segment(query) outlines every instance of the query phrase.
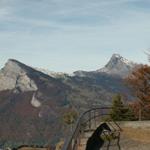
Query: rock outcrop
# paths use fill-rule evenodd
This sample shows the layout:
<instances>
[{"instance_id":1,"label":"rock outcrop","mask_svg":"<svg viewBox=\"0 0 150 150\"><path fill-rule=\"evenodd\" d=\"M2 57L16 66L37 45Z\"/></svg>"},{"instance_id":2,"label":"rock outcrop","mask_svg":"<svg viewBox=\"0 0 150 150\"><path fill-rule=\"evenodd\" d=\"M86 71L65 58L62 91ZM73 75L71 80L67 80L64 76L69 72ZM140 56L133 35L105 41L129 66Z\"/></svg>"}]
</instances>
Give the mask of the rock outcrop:
<instances>
[{"instance_id":1,"label":"rock outcrop","mask_svg":"<svg viewBox=\"0 0 150 150\"><path fill-rule=\"evenodd\" d=\"M118 54L113 54L109 62L101 69L97 70L97 72L102 72L112 75L117 75L124 78L125 77L129 75L137 65L137 64L124 58Z\"/></svg>"},{"instance_id":2,"label":"rock outcrop","mask_svg":"<svg viewBox=\"0 0 150 150\"><path fill-rule=\"evenodd\" d=\"M35 83L28 75L28 71L23 67L22 66L24 65L19 62L15 60L10 59L5 65L5 66L0 72L0 91L9 90L18 90L23 92L28 91L36 91L38 89L36 84Z\"/></svg>"}]
</instances>

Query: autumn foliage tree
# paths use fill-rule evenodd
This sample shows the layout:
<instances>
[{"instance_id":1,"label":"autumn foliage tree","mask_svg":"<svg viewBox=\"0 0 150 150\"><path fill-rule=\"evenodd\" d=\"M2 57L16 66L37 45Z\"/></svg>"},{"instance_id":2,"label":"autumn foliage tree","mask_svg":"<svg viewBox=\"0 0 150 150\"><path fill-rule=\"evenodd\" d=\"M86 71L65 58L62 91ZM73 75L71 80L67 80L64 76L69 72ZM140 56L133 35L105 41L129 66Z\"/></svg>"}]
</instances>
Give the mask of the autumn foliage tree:
<instances>
[{"instance_id":1,"label":"autumn foliage tree","mask_svg":"<svg viewBox=\"0 0 150 150\"><path fill-rule=\"evenodd\" d=\"M146 65L141 65L139 68L135 69L132 73L126 80L127 82L131 88L134 94L134 95L137 99L136 104L137 102L136 108L138 105L139 120L144 119L150 119L150 66Z\"/></svg>"}]
</instances>

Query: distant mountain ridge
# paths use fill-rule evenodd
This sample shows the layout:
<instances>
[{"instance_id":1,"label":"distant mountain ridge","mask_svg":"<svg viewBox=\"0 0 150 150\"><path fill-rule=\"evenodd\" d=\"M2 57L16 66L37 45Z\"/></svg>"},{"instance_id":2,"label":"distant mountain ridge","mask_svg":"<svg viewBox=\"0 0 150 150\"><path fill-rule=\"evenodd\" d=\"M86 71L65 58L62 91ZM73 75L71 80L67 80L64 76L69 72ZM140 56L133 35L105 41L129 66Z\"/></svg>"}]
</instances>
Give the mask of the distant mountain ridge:
<instances>
[{"instance_id":1,"label":"distant mountain ridge","mask_svg":"<svg viewBox=\"0 0 150 150\"><path fill-rule=\"evenodd\" d=\"M55 73L47 71L43 71L26 65L18 61L13 59L9 59L5 65L0 71L0 132L3 139L7 141L9 136L9 140L16 144L22 141L25 143L38 143L40 142L45 143L49 143L55 144L60 137L63 137L64 130L62 120L63 113L67 111L69 107L76 109L80 113L92 107L107 106L111 104L112 96L117 93L122 93L128 96L129 94L129 89L124 85L123 78L130 73L136 64L128 61L120 56L115 54L104 68L93 71L76 71L73 75L69 75L64 73ZM15 127L19 126L19 128ZM0 139L0 143L2 142Z\"/></svg>"},{"instance_id":2,"label":"distant mountain ridge","mask_svg":"<svg viewBox=\"0 0 150 150\"><path fill-rule=\"evenodd\" d=\"M18 61L13 59L9 59L5 66L0 71L0 91L11 91L15 94L20 93L31 92L35 95L29 100L31 104L36 107L38 106L42 106L41 99L53 99L53 102L59 101L57 104L62 103L69 103L74 104L78 107L79 105L84 108L89 107L89 103L94 99L95 103L94 101L93 105L104 103L102 104L107 105L111 103L110 99L113 93L127 93L127 88L123 84L122 79L129 75L132 71L138 64L129 61L118 54L113 54L109 62L102 68L95 71L77 71L70 75L65 73L61 73L53 72L41 69L30 67ZM56 92L60 92L55 96L54 96ZM38 94L43 98L39 98ZM105 100L105 102L101 101Z\"/></svg>"},{"instance_id":3,"label":"distant mountain ridge","mask_svg":"<svg viewBox=\"0 0 150 150\"><path fill-rule=\"evenodd\" d=\"M81 71L75 71L74 74L81 77L84 77L90 74L95 74L104 73L109 75L118 76L122 78L124 78L128 76L133 70L133 69L139 65L139 64L133 62L128 60L127 59L122 57L121 55L117 54L113 54L111 58L107 64L102 68L95 71L85 71L79 70Z\"/></svg>"}]
</instances>

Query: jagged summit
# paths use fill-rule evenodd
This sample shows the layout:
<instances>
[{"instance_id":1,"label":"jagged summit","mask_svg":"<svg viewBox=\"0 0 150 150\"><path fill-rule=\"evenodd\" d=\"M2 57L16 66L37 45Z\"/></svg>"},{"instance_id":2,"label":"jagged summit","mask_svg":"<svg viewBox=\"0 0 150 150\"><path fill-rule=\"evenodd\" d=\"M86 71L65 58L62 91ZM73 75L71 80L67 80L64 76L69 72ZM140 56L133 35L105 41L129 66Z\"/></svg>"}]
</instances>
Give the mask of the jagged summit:
<instances>
[{"instance_id":1,"label":"jagged summit","mask_svg":"<svg viewBox=\"0 0 150 150\"><path fill-rule=\"evenodd\" d=\"M122 58L122 56L120 54L116 53L115 53L111 56L113 57L117 57L115 58L119 57L117 58Z\"/></svg>"},{"instance_id":2,"label":"jagged summit","mask_svg":"<svg viewBox=\"0 0 150 150\"><path fill-rule=\"evenodd\" d=\"M127 59L123 57L119 54L113 54L110 60L110 62L120 61L128 65L132 65L135 64L134 62L130 61Z\"/></svg>"},{"instance_id":3,"label":"jagged summit","mask_svg":"<svg viewBox=\"0 0 150 150\"><path fill-rule=\"evenodd\" d=\"M113 54L111 58L107 64L101 69L97 70L97 72L104 72L108 74L117 75L122 76L120 77L124 77L128 75L133 69L137 64L131 61L130 61L123 57L119 54Z\"/></svg>"},{"instance_id":4,"label":"jagged summit","mask_svg":"<svg viewBox=\"0 0 150 150\"><path fill-rule=\"evenodd\" d=\"M90 76L96 73L96 74L105 73L105 74L118 76L122 78L123 78L129 75L138 64L134 63L135 62L130 61L127 59L123 57L119 54L113 54L112 56L106 65L102 68L95 71L88 72L86 71L80 71L82 70L74 72L74 75L82 77L86 77L87 75L91 75Z\"/></svg>"},{"instance_id":5,"label":"jagged summit","mask_svg":"<svg viewBox=\"0 0 150 150\"><path fill-rule=\"evenodd\" d=\"M119 54L113 54L111 58L110 57L110 61L122 60L121 61L125 60L125 58L124 58Z\"/></svg>"}]
</instances>

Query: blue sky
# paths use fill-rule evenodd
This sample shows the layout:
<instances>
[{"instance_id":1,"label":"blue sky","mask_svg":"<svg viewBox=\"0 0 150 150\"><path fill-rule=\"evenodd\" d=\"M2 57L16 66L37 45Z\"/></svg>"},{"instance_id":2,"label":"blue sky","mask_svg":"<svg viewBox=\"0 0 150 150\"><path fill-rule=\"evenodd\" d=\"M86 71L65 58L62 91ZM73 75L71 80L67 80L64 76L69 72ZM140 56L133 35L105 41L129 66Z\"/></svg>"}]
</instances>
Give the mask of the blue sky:
<instances>
[{"instance_id":1,"label":"blue sky","mask_svg":"<svg viewBox=\"0 0 150 150\"><path fill-rule=\"evenodd\" d=\"M147 63L147 56L143 53L150 48L150 0L0 0L0 67L2 67L8 58L13 58L21 61L29 65L33 66L61 72L71 72L77 70L93 70L98 69L105 65L113 53L118 53L127 58L137 62Z\"/></svg>"}]
</instances>

